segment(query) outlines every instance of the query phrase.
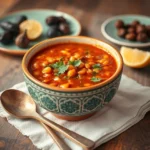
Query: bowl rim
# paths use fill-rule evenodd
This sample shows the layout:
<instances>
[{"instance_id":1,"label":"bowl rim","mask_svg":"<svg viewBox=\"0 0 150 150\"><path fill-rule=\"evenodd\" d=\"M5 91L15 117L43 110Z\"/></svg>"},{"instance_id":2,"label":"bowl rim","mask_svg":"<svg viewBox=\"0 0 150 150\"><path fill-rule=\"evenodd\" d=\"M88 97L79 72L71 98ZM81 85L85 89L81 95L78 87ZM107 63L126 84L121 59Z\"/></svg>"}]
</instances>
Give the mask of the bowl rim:
<instances>
[{"instance_id":1,"label":"bowl rim","mask_svg":"<svg viewBox=\"0 0 150 150\"><path fill-rule=\"evenodd\" d=\"M96 89L103 86L108 84L109 83L110 83L117 78L120 73L122 72L123 66L123 60L121 55L118 50L115 49L115 48L108 44L100 40L94 38L83 36L64 36L62 37L57 37L50 39L45 40L38 43L29 49L24 56L22 60L22 68L23 72L28 79L31 80L31 81L39 86L44 88L47 89L55 91L64 92L81 92L88 91L94 89ZM43 83L35 78L35 77L32 76L28 69L28 63L26 67L25 63L28 56L31 52L33 50L40 45L44 45L43 44L48 42L50 41L54 41L58 39L64 39L62 38L66 39L65 38L73 39L77 38L78 39L80 38L89 39L99 42L103 43L108 46L110 47L117 53L119 60L120 65L119 65L117 70L109 79L105 81L88 87L74 88L62 88L51 86L45 83ZM74 42L70 41L73 43L77 43L79 42ZM30 57L32 58L35 54ZM88 44L86 43L82 42L84 43L82 44ZM40 51L39 49L38 53ZM116 62L117 64L117 61Z\"/></svg>"}]
</instances>

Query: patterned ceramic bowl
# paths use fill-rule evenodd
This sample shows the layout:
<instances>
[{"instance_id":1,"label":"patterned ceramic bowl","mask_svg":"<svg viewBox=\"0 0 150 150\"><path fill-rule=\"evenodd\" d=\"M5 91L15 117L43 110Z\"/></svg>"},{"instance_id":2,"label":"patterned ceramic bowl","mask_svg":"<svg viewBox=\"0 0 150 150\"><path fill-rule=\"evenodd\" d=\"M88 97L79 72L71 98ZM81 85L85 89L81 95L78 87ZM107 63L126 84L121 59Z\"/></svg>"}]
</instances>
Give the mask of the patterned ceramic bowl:
<instances>
[{"instance_id":1,"label":"patterned ceramic bowl","mask_svg":"<svg viewBox=\"0 0 150 150\"><path fill-rule=\"evenodd\" d=\"M46 40L42 42L41 42L30 49L25 55L22 62L22 66L27 87L30 94L33 98L37 104L51 112L57 117L62 119L69 120L80 120L85 119L91 116L97 111L101 109L104 105L111 101L117 90L119 85L122 73L122 69L123 65L121 56L120 56L119 52L109 45L101 41L92 38L79 36L74 37L72 36L68 36L64 37L60 37ZM89 44L100 48L110 53L115 59L117 64L117 69L114 75L107 80L103 82L90 87L78 88L63 89L61 88L52 87L39 81L32 76L29 71L28 68L29 63L32 58L36 53L49 46L52 45L60 43L66 43L68 42Z\"/></svg>"}]
</instances>

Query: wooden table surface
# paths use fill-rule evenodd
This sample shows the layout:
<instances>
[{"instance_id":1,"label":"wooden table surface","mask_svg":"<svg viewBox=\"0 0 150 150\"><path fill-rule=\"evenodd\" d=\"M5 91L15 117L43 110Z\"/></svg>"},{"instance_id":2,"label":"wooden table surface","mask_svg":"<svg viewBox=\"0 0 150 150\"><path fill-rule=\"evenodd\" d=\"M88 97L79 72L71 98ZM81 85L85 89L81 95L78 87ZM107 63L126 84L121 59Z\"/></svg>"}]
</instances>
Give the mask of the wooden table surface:
<instances>
[{"instance_id":1,"label":"wooden table surface","mask_svg":"<svg viewBox=\"0 0 150 150\"><path fill-rule=\"evenodd\" d=\"M104 41L112 45L119 50L120 47L109 42L103 37L100 31L100 27L102 22L106 19L113 16L123 14L133 14L150 15L150 0L88 0L21 0L0 0L0 16L11 12L20 10L25 9L40 8L53 9L65 12L70 14L77 18L80 22L83 29L81 34L87 36L93 37ZM126 131L115 138L104 144L95 149L98 150L150 150L150 112L146 114L143 120L138 123ZM17 129L12 126L4 119L0 117L0 150L38 150L32 143L29 138L21 134ZM8 88L19 82L23 81L23 77L21 67L21 63L22 57L13 56L2 53L0 53L0 91ZM124 66L124 70L123 73L128 76L140 83L144 85L150 86L150 66L142 69L132 69L128 67Z\"/></svg>"}]
</instances>

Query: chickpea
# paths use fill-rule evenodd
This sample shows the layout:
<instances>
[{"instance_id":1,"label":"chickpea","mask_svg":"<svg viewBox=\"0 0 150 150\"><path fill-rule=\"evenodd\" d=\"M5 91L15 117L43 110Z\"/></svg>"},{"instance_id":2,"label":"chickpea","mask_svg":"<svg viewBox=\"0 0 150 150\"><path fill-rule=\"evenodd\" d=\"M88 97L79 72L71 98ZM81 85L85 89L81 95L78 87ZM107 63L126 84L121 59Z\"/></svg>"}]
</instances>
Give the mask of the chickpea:
<instances>
[{"instance_id":1,"label":"chickpea","mask_svg":"<svg viewBox=\"0 0 150 150\"><path fill-rule=\"evenodd\" d=\"M63 54L68 56L69 57L72 55L68 52L64 50L62 50L61 53L63 53Z\"/></svg>"},{"instance_id":2,"label":"chickpea","mask_svg":"<svg viewBox=\"0 0 150 150\"><path fill-rule=\"evenodd\" d=\"M74 61L75 59L74 55L73 57L72 55L70 58L70 61Z\"/></svg>"},{"instance_id":3,"label":"chickpea","mask_svg":"<svg viewBox=\"0 0 150 150\"><path fill-rule=\"evenodd\" d=\"M89 69L91 68L91 65L88 63L86 63L85 66L88 70Z\"/></svg>"},{"instance_id":4,"label":"chickpea","mask_svg":"<svg viewBox=\"0 0 150 150\"><path fill-rule=\"evenodd\" d=\"M50 63L54 63L55 61L55 59L51 57L47 57L46 60Z\"/></svg>"},{"instance_id":5,"label":"chickpea","mask_svg":"<svg viewBox=\"0 0 150 150\"><path fill-rule=\"evenodd\" d=\"M63 88L69 88L70 84L68 83L64 83L66 84L61 84L60 87Z\"/></svg>"},{"instance_id":6,"label":"chickpea","mask_svg":"<svg viewBox=\"0 0 150 150\"><path fill-rule=\"evenodd\" d=\"M70 77L74 77L76 74L76 69L72 69L68 71L67 76Z\"/></svg>"},{"instance_id":7,"label":"chickpea","mask_svg":"<svg viewBox=\"0 0 150 150\"><path fill-rule=\"evenodd\" d=\"M46 67L48 65L48 61L43 61L41 65L44 67Z\"/></svg>"},{"instance_id":8,"label":"chickpea","mask_svg":"<svg viewBox=\"0 0 150 150\"><path fill-rule=\"evenodd\" d=\"M80 54L79 53L75 53L74 56L77 60L78 59L80 58Z\"/></svg>"},{"instance_id":9,"label":"chickpea","mask_svg":"<svg viewBox=\"0 0 150 150\"><path fill-rule=\"evenodd\" d=\"M101 64L106 65L110 64L109 63L109 62L110 61L106 60Z\"/></svg>"},{"instance_id":10,"label":"chickpea","mask_svg":"<svg viewBox=\"0 0 150 150\"><path fill-rule=\"evenodd\" d=\"M78 70L78 74L82 75L86 73L86 68L82 68L79 72Z\"/></svg>"},{"instance_id":11,"label":"chickpea","mask_svg":"<svg viewBox=\"0 0 150 150\"><path fill-rule=\"evenodd\" d=\"M95 68L94 67L93 72L99 73L100 69L99 71L99 68Z\"/></svg>"},{"instance_id":12,"label":"chickpea","mask_svg":"<svg viewBox=\"0 0 150 150\"><path fill-rule=\"evenodd\" d=\"M61 53L65 54L68 53L67 51L63 50L61 50Z\"/></svg>"},{"instance_id":13,"label":"chickpea","mask_svg":"<svg viewBox=\"0 0 150 150\"><path fill-rule=\"evenodd\" d=\"M43 77L46 78L50 78L51 76L51 74L43 74Z\"/></svg>"},{"instance_id":14,"label":"chickpea","mask_svg":"<svg viewBox=\"0 0 150 150\"><path fill-rule=\"evenodd\" d=\"M87 72L87 74L92 74L92 70L90 69L88 69Z\"/></svg>"},{"instance_id":15,"label":"chickpea","mask_svg":"<svg viewBox=\"0 0 150 150\"><path fill-rule=\"evenodd\" d=\"M102 60L98 60L97 62L102 63L106 60L104 59L100 59Z\"/></svg>"},{"instance_id":16,"label":"chickpea","mask_svg":"<svg viewBox=\"0 0 150 150\"><path fill-rule=\"evenodd\" d=\"M63 50L62 53L67 54L67 55L71 53L67 52L69 51Z\"/></svg>"},{"instance_id":17,"label":"chickpea","mask_svg":"<svg viewBox=\"0 0 150 150\"><path fill-rule=\"evenodd\" d=\"M62 59L58 57L55 58L56 61L60 61ZM55 62L55 61L54 60L54 62Z\"/></svg>"},{"instance_id":18,"label":"chickpea","mask_svg":"<svg viewBox=\"0 0 150 150\"><path fill-rule=\"evenodd\" d=\"M93 57L89 54L85 56L87 57L85 58L89 58L89 59Z\"/></svg>"},{"instance_id":19,"label":"chickpea","mask_svg":"<svg viewBox=\"0 0 150 150\"><path fill-rule=\"evenodd\" d=\"M54 80L55 81L60 81L60 78L59 77L55 77Z\"/></svg>"},{"instance_id":20,"label":"chickpea","mask_svg":"<svg viewBox=\"0 0 150 150\"><path fill-rule=\"evenodd\" d=\"M109 57L106 53L105 55L104 53L103 58L108 59Z\"/></svg>"},{"instance_id":21,"label":"chickpea","mask_svg":"<svg viewBox=\"0 0 150 150\"><path fill-rule=\"evenodd\" d=\"M34 62L33 67L34 69L38 69L40 66L38 62Z\"/></svg>"},{"instance_id":22,"label":"chickpea","mask_svg":"<svg viewBox=\"0 0 150 150\"><path fill-rule=\"evenodd\" d=\"M51 73L52 70L51 67L47 67L43 69L42 72L42 73L46 74L44 73Z\"/></svg>"}]
</instances>

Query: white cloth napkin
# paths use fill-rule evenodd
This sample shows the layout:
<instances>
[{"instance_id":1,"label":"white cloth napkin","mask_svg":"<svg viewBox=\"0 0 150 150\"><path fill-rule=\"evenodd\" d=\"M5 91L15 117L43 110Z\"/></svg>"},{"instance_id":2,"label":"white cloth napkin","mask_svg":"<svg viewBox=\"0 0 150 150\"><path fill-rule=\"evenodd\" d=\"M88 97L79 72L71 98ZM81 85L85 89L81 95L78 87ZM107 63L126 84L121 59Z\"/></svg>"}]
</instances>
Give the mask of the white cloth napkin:
<instances>
[{"instance_id":1,"label":"white cloth napkin","mask_svg":"<svg viewBox=\"0 0 150 150\"><path fill-rule=\"evenodd\" d=\"M119 89L117 93L111 102L93 116L90 118L82 121L72 122L57 119L45 110L41 108L39 108L41 114L45 117L59 124L88 138L96 142L95 148L96 147L118 135L142 119L146 113L150 110L150 87L143 86L139 84L135 81L123 75L121 81ZM51 138L47 133L43 127L36 121L32 120L23 120L15 118L7 114L3 109L0 104L0 117L6 117L9 123L16 127L21 133L29 137L35 146L40 149L45 150L58 150L58 148ZM12 88L27 92L26 84L23 82L12 87ZM69 146L74 150L81 150L82 148L63 137Z\"/></svg>"}]
</instances>

